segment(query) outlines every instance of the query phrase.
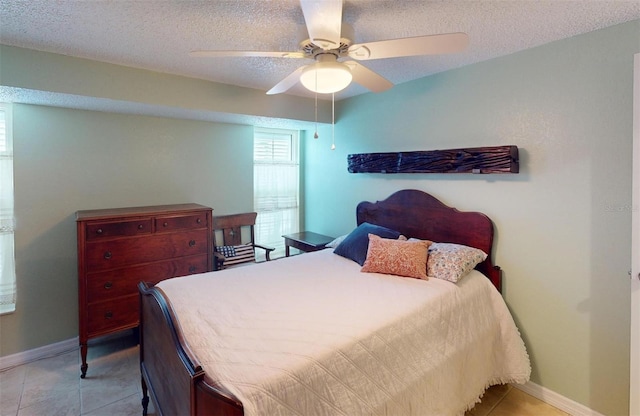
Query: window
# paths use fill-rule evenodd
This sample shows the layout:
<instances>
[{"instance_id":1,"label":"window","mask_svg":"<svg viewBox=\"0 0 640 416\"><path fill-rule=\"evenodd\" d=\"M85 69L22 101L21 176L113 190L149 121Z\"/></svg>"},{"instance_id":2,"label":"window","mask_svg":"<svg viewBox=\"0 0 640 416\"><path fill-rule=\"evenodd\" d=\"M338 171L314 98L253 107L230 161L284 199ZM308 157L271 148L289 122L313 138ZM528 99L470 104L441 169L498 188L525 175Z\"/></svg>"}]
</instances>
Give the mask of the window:
<instances>
[{"instance_id":1,"label":"window","mask_svg":"<svg viewBox=\"0 0 640 416\"><path fill-rule=\"evenodd\" d=\"M298 131L267 129L255 129L254 134L254 209L258 213L255 229L255 234L256 243L277 248L270 257L275 258L284 256L284 243L282 235L299 231L299 164Z\"/></svg>"},{"instance_id":2,"label":"window","mask_svg":"<svg viewBox=\"0 0 640 416\"><path fill-rule=\"evenodd\" d=\"M13 209L14 205L13 170L13 154L11 120L11 109L9 105L0 104L0 314L15 311L16 295L15 263L14 252L14 218Z\"/></svg>"}]
</instances>

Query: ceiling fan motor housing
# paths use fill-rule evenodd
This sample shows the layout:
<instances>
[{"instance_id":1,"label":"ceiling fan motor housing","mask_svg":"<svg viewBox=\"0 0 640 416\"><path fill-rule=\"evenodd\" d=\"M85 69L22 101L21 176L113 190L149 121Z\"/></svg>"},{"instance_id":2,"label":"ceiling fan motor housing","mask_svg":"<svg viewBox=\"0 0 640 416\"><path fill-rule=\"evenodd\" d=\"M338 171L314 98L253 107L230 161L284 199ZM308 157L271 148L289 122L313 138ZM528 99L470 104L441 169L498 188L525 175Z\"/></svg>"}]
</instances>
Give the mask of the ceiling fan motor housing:
<instances>
[{"instance_id":1,"label":"ceiling fan motor housing","mask_svg":"<svg viewBox=\"0 0 640 416\"><path fill-rule=\"evenodd\" d=\"M347 87L351 82L353 78L350 67L337 61L338 56L331 51L320 53L315 56L317 62L304 68L300 76L300 81L306 89L319 93L335 93Z\"/></svg>"}]
</instances>

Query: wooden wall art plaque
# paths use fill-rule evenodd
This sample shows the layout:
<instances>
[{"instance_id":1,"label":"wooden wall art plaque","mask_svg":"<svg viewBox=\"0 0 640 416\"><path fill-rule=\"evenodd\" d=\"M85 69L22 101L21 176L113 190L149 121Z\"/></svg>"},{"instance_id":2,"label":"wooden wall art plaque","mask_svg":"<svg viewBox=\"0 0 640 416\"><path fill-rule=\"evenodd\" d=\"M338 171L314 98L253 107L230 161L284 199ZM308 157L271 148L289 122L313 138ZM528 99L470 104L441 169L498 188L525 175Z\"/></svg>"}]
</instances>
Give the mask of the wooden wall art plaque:
<instances>
[{"instance_id":1,"label":"wooden wall art plaque","mask_svg":"<svg viewBox=\"0 0 640 416\"><path fill-rule=\"evenodd\" d=\"M471 173L478 174L501 173L519 173L519 159L517 145L455 149L445 150L352 154L348 155L348 172L353 173Z\"/></svg>"}]
</instances>

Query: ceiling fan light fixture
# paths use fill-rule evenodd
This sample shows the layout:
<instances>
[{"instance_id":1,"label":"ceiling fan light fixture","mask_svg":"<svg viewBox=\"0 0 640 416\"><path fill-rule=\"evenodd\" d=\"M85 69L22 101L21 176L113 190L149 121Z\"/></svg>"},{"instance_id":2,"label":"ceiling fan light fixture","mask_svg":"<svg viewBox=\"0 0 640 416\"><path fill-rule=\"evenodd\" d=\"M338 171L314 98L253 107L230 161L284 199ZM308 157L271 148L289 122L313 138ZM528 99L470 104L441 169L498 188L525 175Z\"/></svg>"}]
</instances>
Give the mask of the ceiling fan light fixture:
<instances>
[{"instance_id":1,"label":"ceiling fan light fixture","mask_svg":"<svg viewBox=\"0 0 640 416\"><path fill-rule=\"evenodd\" d=\"M338 62L318 62L305 68L300 76L300 81L304 87L311 91L324 94L337 92L342 90L348 86L352 80L352 76L350 68L345 64Z\"/></svg>"}]
</instances>

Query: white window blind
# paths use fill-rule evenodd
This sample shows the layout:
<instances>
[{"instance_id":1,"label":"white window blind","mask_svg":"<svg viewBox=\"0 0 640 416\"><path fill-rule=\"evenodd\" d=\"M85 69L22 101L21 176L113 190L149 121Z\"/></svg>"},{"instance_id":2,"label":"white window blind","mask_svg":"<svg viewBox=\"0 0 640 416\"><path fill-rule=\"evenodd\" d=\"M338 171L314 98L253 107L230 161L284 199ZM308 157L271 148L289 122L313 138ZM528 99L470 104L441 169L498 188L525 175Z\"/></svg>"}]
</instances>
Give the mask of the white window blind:
<instances>
[{"instance_id":1,"label":"white window blind","mask_svg":"<svg viewBox=\"0 0 640 416\"><path fill-rule=\"evenodd\" d=\"M254 209L258 214L255 227L256 243L277 248L270 257L275 258L284 256L284 242L282 235L299 231L299 164L298 131L266 129L255 129L254 134ZM257 261L264 260L258 257ZM258 249L257 254L262 255Z\"/></svg>"},{"instance_id":2,"label":"white window blind","mask_svg":"<svg viewBox=\"0 0 640 416\"><path fill-rule=\"evenodd\" d=\"M11 120L10 106L0 103L0 314L15 311L16 295L15 261L14 250L14 210L13 163L13 154Z\"/></svg>"}]
</instances>

